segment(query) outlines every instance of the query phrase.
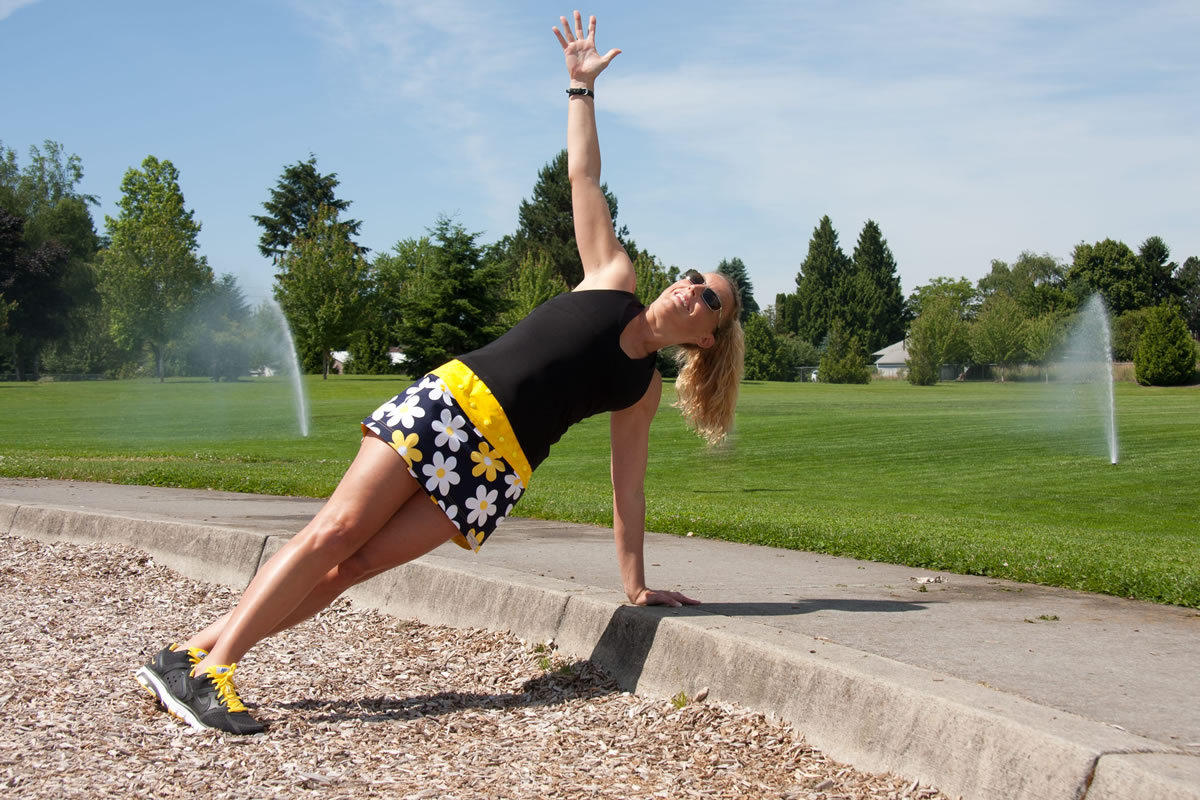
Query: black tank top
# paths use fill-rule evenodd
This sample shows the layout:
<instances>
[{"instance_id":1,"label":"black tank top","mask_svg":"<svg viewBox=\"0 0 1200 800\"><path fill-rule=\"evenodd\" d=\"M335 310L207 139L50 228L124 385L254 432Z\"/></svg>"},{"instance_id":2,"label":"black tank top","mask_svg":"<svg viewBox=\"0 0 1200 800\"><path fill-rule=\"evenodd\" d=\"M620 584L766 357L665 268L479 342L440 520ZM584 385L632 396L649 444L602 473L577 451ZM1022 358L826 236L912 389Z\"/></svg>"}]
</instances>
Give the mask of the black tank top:
<instances>
[{"instance_id":1,"label":"black tank top","mask_svg":"<svg viewBox=\"0 0 1200 800\"><path fill-rule=\"evenodd\" d=\"M590 290L560 294L535 309L530 315L492 343L459 358L488 386L502 407L532 468L536 468L571 425L598 412L622 410L636 403L645 394L655 368L655 353L638 360L629 358L620 347L620 332L644 308L632 293L616 290Z\"/></svg>"}]
</instances>

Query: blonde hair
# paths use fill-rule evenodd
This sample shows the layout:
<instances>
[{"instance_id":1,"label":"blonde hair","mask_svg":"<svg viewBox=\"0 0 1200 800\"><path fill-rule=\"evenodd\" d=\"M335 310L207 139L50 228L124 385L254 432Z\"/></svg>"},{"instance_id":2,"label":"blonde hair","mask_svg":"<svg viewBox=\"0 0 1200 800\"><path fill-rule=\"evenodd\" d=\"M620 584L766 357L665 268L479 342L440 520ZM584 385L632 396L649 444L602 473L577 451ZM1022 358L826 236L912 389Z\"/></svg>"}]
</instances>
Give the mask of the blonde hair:
<instances>
[{"instance_id":1,"label":"blonde hair","mask_svg":"<svg viewBox=\"0 0 1200 800\"><path fill-rule=\"evenodd\" d=\"M714 332L714 344L705 349L694 345L680 345L673 356L680 368L675 384L677 396L675 407L680 408L689 425L712 446L719 444L733 427L735 409L744 362L744 340L740 320L741 302L739 288L724 274L733 296L733 308L724 309L722 321Z\"/></svg>"}]
</instances>

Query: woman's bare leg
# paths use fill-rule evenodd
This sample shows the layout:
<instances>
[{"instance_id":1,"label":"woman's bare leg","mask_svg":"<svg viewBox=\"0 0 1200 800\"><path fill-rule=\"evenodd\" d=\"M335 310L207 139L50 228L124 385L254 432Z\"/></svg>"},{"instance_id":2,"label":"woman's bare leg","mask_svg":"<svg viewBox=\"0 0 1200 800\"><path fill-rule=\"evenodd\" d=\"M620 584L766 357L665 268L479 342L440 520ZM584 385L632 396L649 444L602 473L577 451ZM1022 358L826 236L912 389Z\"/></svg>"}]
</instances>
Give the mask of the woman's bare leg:
<instances>
[{"instance_id":1,"label":"woman's bare leg","mask_svg":"<svg viewBox=\"0 0 1200 800\"><path fill-rule=\"evenodd\" d=\"M377 437L368 434L363 440L358 454L330 499L309 524L262 567L247 588L202 662L194 669L197 673L210 666L235 663L255 644L275 630L294 612L328 572L350 557L379 532L407 501L422 492L416 481L408 472L404 460L387 444ZM186 646L199 646L190 639Z\"/></svg>"},{"instance_id":2,"label":"woman's bare leg","mask_svg":"<svg viewBox=\"0 0 1200 800\"><path fill-rule=\"evenodd\" d=\"M369 578L424 555L451 538L457 531L439 508L421 491L409 499L384 527L355 553L326 573L297 607L267 635L272 636L305 620L322 610L348 588ZM186 646L210 650L215 645L232 615L231 610L187 642Z\"/></svg>"}]
</instances>

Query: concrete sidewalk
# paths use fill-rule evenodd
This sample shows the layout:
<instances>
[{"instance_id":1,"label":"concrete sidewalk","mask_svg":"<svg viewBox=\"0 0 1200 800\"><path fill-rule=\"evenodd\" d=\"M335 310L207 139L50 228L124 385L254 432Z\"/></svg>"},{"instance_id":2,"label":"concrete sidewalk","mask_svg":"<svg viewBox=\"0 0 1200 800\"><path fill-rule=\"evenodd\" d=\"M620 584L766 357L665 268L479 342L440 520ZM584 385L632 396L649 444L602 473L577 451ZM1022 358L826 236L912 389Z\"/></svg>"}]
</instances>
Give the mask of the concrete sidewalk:
<instances>
[{"instance_id":1,"label":"concrete sidewalk","mask_svg":"<svg viewBox=\"0 0 1200 800\"><path fill-rule=\"evenodd\" d=\"M707 540L650 534L646 544L648 580L656 588L677 588L705 602L694 609L637 608L624 604L609 529L513 518L505 523L477 556L450 545L352 590L354 601L431 623L507 629L527 639L554 639L564 653L602 663L626 688L652 695L694 694L707 686L711 699L734 702L788 720L816 747L865 771L889 771L967 798L1200 799L1200 612L1009 582ZM0 532L47 540L114 541L135 545L188 576L244 588L259 565L320 508L320 500L42 480L0 479ZM130 642L131 654L146 643Z\"/></svg>"}]
</instances>

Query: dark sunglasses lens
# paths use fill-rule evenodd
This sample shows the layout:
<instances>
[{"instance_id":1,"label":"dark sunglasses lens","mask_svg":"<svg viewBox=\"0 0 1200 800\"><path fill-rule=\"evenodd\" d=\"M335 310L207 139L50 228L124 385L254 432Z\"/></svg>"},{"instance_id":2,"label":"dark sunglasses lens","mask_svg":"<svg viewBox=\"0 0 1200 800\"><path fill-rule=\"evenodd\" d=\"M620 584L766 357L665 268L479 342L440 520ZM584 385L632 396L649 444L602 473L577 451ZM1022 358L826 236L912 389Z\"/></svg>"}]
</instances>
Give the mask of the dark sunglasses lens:
<instances>
[{"instance_id":1,"label":"dark sunglasses lens","mask_svg":"<svg viewBox=\"0 0 1200 800\"><path fill-rule=\"evenodd\" d=\"M711 310L716 311L721 311L722 305L719 295L712 288L706 288L702 293L702 299Z\"/></svg>"},{"instance_id":2,"label":"dark sunglasses lens","mask_svg":"<svg viewBox=\"0 0 1200 800\"><path fill-rule=\"evenodd\" d=\"M693 269L690 269L685 272L685 277L693 284L702 284L705 282L703 276L697 271Z\"/></svg>"}]
</instances>

